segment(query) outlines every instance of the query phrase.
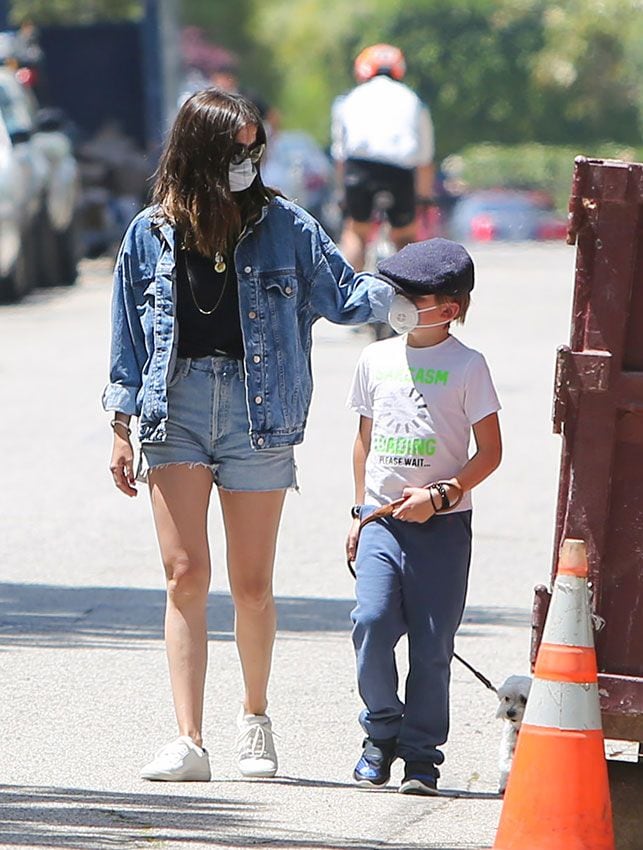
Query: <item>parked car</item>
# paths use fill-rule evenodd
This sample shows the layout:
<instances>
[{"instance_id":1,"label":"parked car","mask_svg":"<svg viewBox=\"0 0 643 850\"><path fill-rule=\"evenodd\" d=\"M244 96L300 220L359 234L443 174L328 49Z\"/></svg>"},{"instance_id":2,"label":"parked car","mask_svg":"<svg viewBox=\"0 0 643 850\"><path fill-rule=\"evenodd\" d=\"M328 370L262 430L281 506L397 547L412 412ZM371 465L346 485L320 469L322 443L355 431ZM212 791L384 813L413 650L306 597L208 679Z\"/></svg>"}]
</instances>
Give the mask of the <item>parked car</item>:
<instances>
[{"instance_id":1,"label":"parked car","mask_svg":"<svg viewBox=\"0 0 643 850\"><path fill-rule=\"evenodd\" d=\"M73 154L71 141L64 131L64 118L58 110L40 110L32 92L18 82L13 71L7 67L0 67L0 111L25 178L27 189L25 201L27 214L30 220L24 231L24 239L31 243L33 255L31 272L37 285L71 284L75 281L77 271L76 220L79 184L78 167Z\"/></svg>"},{"instance_id":2,"label":"parked car","mask_svg":"<svg viewBox=\"0 0 643 850\"><path fill-rule=\"evenodd\" d=\"M72 285L76 280L79 255L78 228L78 215L80 184L79 166L74 155L71 139L65 131L66 120L61 110L50 108L38 110L35 116L35 129L31 141L44 157L47 167L44 195L40 215L40 236L43 240L40 253L39 285Z\"/></svg>"},{"instance_id":3,"label":"parked car","mask_svg":"<svg viewBox=\"0 0 643 850\"><path fill-rule=\"evenodd\" d=\"M476 191L462 197L455 203L449 225L449 231L452 238L461 241L481 241L504 240L512 241L529 240L562 240L566 237L567 221L555 212L547 198L540 193L521 190L499 189L493 190Z\"/></svg>"},{"instance_id":4,"label":"parked car","mask_svg":"<svg viewBox=\"0 0 643 850\"><path fill-rule=\"evenodd\" d=\"M0 111L0 301L15 301L20 299L32 288L34 280L33 257L34 236L33 231L34 216L38 209L30 204L38 178L34 174L29 159L23 156L24 151L13 144Z\"/></svg>"},{"instance_id":5,"label":"parked car","mask_svg":"<svg viewBox=\"0 0 643 850\"><path fill-rule=\"evenodd\" d=\"M314 139L303 131L280 131L269 140L265 161L262 165L262 175L265 184L279 190L289 199L294 201L311 213L332 236L337 236L341 226L341 212L335 198L334 170L331 161Z\"/></svg>"}]
</instances>

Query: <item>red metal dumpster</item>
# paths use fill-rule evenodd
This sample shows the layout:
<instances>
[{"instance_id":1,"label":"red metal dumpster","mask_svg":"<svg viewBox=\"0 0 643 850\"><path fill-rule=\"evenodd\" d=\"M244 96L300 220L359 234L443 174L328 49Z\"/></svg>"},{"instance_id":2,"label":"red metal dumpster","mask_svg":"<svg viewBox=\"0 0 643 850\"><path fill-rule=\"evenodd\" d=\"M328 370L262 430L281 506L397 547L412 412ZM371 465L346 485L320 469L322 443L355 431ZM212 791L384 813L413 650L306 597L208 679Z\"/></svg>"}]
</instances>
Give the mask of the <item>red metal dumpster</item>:
<instances>
[{"instance_id":1,"label":"red metal dumpster","mask_svg":"<svg viewBox=\"0 0 643 850\"><path fill-rule=\"evenodd\" d=\"M643 742L643 164L580 158L576 159L570 203L569 244L577 244L576 267L570 345L559 348L556 365L553 416L554 430L563 436L552 579L562 538L581 538L587 543L604 729L606 737ZM548 602L548 589L536 588L532 663L537 649Z\"/></svg>"}]
</instances>

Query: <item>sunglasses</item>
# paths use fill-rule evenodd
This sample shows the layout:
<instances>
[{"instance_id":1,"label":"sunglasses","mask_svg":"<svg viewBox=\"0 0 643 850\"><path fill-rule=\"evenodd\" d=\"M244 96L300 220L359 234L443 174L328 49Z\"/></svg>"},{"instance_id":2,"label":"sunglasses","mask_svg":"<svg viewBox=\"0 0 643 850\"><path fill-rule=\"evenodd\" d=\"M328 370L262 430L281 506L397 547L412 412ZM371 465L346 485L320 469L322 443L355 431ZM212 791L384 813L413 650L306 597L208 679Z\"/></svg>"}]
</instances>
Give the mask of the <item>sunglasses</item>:
<instances>
[{"instance_id":1,"label":"sunglasses","mask_svg":"<svg viewBox=\"0 0 643 850\"><path fill-rule=\"evenodd\" d=\"M238 165L249 159L255 165L260 161L265 151L266 145L263 143L255 143L249 146L238 143L233 144L232 154L229 162L234 165Z\"/></svg>"}]
</instances>

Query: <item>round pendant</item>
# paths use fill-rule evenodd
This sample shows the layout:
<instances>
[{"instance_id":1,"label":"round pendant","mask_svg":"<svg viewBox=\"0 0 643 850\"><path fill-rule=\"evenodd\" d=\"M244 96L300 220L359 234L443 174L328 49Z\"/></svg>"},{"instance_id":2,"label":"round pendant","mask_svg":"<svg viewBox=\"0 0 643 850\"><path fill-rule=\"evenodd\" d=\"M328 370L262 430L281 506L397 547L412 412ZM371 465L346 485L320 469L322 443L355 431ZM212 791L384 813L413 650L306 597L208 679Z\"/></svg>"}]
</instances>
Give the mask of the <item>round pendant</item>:
<instances>
[{"instance_id":1,"label":"round pendant","mask_svg":"<svg viewBox=\"0 0 643 850\"><path fill-rule=\"evenodd\" d=\"M217 252L216 256L215 254L214 268L217 273L223 273L226 269L226 264L223 256L221 253Z\"/></svg>"}]
</instances>

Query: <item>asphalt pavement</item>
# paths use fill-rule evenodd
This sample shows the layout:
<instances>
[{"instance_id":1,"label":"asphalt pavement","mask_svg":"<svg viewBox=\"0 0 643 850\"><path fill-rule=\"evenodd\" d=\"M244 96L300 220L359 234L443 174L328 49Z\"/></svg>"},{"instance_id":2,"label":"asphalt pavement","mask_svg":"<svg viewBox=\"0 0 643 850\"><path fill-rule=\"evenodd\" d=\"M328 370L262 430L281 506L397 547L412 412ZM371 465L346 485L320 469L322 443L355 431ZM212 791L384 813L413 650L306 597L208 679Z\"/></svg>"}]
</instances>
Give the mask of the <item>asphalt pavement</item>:
<instances>
[{"instance_id":1,"label":"asphalt pavement","mask_svg":"<svg viewBox=\"0 0 643 850\"><path fill-rule=\"evenodd\" d=\"M215 498L211 514L214 578L209 616L210 650L204 733L213 768L211 783L147 783L137 777L141 765L175 733L162 636L163 581L146 492L130 501L113 489L108 471L111 432L99 401L107 370L110 271L108 261L85 261L77 287L37 291L19 305L0 307L0 755L0 847L106 850L152 847L190 850L264 847L341 850L463 850L492 846L499 815L497 752L501 730L494 695L457 662L452 666L452 723L438 799L396 794L402 768L397 762L389 789L365 792L352 786L351 773L361 745L349 618L354 590L342 554L352 496L350 457L356 420L344 404L355 362L368 334L318 322L314 350L315 394L305 443L297 450L300 492L288 494L279 545L276 583L280 623L269 699L280 759L279 775L271 780L243 780L234 763L235 718L240 699L240 674L232 634L232 612L223 565L222 526ZM501 400L505 452L502 467L475 492L473 564L466 613L456 642L458 651L498 685L510 673L527 673L533 586L548 580L551 561L560 438L552 435L550 413L556 347L568 341L575 250L561 244L473 248L477 271L473 302L461 339L486 353Z\"/></svg>"}]
</instances>

